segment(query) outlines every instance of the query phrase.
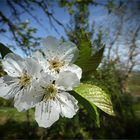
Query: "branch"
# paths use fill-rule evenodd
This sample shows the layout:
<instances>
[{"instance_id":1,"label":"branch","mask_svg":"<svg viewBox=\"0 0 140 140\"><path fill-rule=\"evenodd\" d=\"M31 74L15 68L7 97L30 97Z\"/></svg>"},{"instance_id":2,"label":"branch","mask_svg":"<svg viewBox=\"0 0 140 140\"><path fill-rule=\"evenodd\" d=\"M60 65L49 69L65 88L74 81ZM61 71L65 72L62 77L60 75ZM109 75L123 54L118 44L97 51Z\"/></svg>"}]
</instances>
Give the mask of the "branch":
<instances>
[{"instance_id":1,"label":"branch","mask_svg":"<svg viewBox=\"0 0 140 140\"><path fill-rule=\"evenodd\" d=\"M121 15L119 24L117 28L117 32L115 38L114 39L110 44L109 49L108 47L108 52L107 59L109 60L110 59L111 51L111 50L113 46L117 40L119 36L121 33L121 32L123 25L123 17Z\"/></svg>"},{"instance_id":2,"label":"branch","mask_svg":"<svg viewBox=\"0 0 140 140\"><path fill-rule=\"evenodd\" d=\"M18 40L18 38L15 33L16 27L4 14L0 11L0 16L5 23L7 23L7 25L8 25L10 30L13 35L14 39L19 43L21 42Z\"/></svg>"},{"instance_id":3,"label":"branch","mask_svg":"<svg viewBox=\"0 0 140 140\"><path fill-rule=\"evenodd\" d=\"M41 26L39 27L45 28L45 30L47 30L44 25L39 21L41 20L37 20L39 19L31 13L33 12L29 12L31 11L22 4L23 3L18 3L14 1L16 5L17 4L19 6L27 13Z\"/></svg>"},{"instance_id":4,"label":"branch","mask_svg":"<svg viewBox=\"0 0 140 140\"><path fill-rule=\"evenodd\" d=\"M44 12L48 17L51 25L52 25L54 29L57 30L54 25L55 24L52 24L52 20L54 20L57 24L65 29L65 26L55 17L53 13L49 11L48 5L46 4L44 0L40 1L41 2L37 1L30 1L33 3L37 4Z\"/></svg>"},{"instance_id":5,"label":"branch","mask_svg":"<svg viewBox=\"0 0 140 140\"><path fill-rule=\"evenodd\" d=\"M124 79L125 80L128 78L134 67L136 63L136 61L134 61L134 57L135 57L140 53L137 53L135 52L137 47L136 43L136 39L138 35L138 33L140 30L140 25L136 30L134 34L134 36L132 40L132 45L130 46L129 55L129 56L126 67L128 69L125 74ZM129 65L130 63L128 62L131 62L130 68Z\"/></svg>"},{"instance_id":6,"label":"branch","mask_svg":"<svg viewBox=\"0 0 140 140\"><path fill-rule=\"evenodd\" d=\"M19 17L20 13L18 13L17 9L15 7L12 2L13 1L7 0L7 3L12 11L14 11L12 13L13 17L14 15L15 17L19 22L20 20L20 15Z\"/></svg>"}]
</instances>

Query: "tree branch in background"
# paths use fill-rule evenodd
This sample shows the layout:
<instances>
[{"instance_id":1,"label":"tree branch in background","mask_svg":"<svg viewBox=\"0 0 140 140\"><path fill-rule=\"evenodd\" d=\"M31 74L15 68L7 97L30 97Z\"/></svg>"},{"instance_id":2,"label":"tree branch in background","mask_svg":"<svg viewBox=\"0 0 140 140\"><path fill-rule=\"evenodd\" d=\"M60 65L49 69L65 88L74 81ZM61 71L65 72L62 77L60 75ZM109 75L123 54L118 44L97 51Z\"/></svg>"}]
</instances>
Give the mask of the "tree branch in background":
<instances>
[{"instance_id":1,"label":"tree branch in background","mask_svg":"<svg viewBox=\"0 0 140 140\"><path fill-rule=\"evenodd\" d=\"M18 38L15 33L16 27L17 26L13 24L12 21L10 21L0 10L0 16L3 22L7 24L8 25L11 32L12 33L15 40L16 41L19 43L20 43L18 39Z\"/></svg>"},{"instance_id":2,"label":"tree branch in background","mask_svg":"<svg viewBox=\"0 0 140 140\"><path fill-rule=\"evenodd\" d=\"M138 48L136 44L136 39L140 30L140 26L138 27L137 28L133 36L132 41L132 45L130 45L129 50L128 58L126 68L125 76L124 77L125 82L131 73L136 63L136 60L134 60L137 55L139 55L139 53L137 53L137 48Z\"/></svg>"},{"instance_id":3,"label":"tree branch in background","mask_svg":"<svg viewBox=\"0 0 140 140\"><path fill-rule=\"evenodd\" d=\"M36 48L39 44L40 37L35 37L34 33L35 34L37 30L38 29L28 26L31 24L25 20L24 23L20 17L22 17L22 14L28 14L31 18L35 20L40 27L46 30L47 30L46 26L42 24L40 20L32 11L35 11L37 7L44 12L46 16L49 20L50 24L55 31L59 34L59 32L56 27L54 23L58 24L60 26L64 29L65 28L63 24L56 18L52 12L50 12L47 3L48 2L43 0L41 1L36 1L38 0L33 1L31 0L19 1L15 0L11 1L10 0L6 0L5 2L7 5L7 9L8 7L11 12L11 17L7 16L4 11L0 11L0 23L4 24L3 25L3 29L0 29L1 32L4 33L6 32L5 28L5 24L9 29L12 34L12 38L14 39L17 44L17 46L21 46L20 47L27 55Z\"/></svg>"}]
</instances>

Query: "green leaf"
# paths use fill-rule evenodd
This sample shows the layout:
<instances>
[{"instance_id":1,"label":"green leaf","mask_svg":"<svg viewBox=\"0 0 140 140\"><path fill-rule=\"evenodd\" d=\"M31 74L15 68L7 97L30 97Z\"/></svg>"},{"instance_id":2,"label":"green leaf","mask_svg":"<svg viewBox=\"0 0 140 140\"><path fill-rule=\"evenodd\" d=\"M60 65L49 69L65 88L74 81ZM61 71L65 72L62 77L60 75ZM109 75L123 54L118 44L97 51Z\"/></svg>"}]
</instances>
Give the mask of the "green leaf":
<instances>
[{"instance_id":1,"label":"green leaf","mask_svg":"<svg viewBox=\"0 0 140 140\"><path fill-rule=\"evenodd\" d=\"M2 56L2 58L7 54L12 52L9 48L4 45L5 44L0 43L0 52Z\"/></svg>"},{"instance_id":2,"label":"green leaf","mask_svg":"<svg viewBox=\"0 0 140 140\"><path fill-rule=\"evenodd\" d=\"M90 59L92 50L92 45L89 38L87 36L85 32L83 32L82 36L79 40L79 42L78 46L80 53L79 51L79 56L76 61L75 64L82 68L83 70L84 68L85 63L87 63L87 60Z\"/></svg>"},{"instance_id":3,"label":"green leaf","mask_svg":"<svg viewBox=\"0 0 140 140\"><path fill-rule=\"evenodd\" d=\"M74 91L87 100L92 104L96 105L99 108L106 113L110 115L114 115L113 116L115 115L113 109L112 103L108 94L107 94L99 87L94 85L88 84L81 84L79 87L75 88L75 90Z\"/></svg>"},{"instance_id":4,"label":"green leaf","mask_svg":"<svg viewBox=\"0 0 140 140\"><path fill-rule=\"evenodd\" d=\"M77 65L82 68L83 74L90 72L94 72L96 70L100 63L101 62L104 50L104 46L102 45L103 47L93 55L92 54L92 45L90 40L86 34L87 33L83 32L82 36L79 40L79 42L78 47L80 51L79 56L76 62L74 63Z\"/></svg>"},{"instance_id":5,"label":"green leaf","mask_svg":"<svg viewBox=\"0 0 140 140\"><path fill-rule=\"evenodd\" d=\"M91 119L95 120L97 126L100 127L100 121L99 114L97 108L94 104L90 103L89 101L84 98L79 94L74 91L70 91L71 95L73 95L78 101L82 106L83 104L83 107L87 110L90 115Z\"/></svg>"},{"instance_id":6,"label":"green leaf","mask_svg":"<svg viewBox=\"0 0 140 140\"><path fill-rule=\"evenodd\" d=\"M102 48L92 56L88 59L90 60L87 60L88 62L84 64L84 68L85 68L83 72L86 72L84 73L89 72L94 72L97 68L101 62L103 56L104 48L105 47Z\"/></svg>"}]
</instances>

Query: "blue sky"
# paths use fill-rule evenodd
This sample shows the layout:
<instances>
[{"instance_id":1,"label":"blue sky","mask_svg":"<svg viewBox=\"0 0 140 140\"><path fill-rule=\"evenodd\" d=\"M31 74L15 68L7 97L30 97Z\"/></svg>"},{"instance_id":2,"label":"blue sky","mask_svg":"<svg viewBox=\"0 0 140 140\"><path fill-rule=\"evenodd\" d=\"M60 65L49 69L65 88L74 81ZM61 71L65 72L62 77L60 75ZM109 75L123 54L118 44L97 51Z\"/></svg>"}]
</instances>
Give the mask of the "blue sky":
<instances>
[{"instance_id":1,"label":"blue sky","mask_svg":"<svg viewBox=\"0 0 140 140\"><path fill-rule=\"evenodd\" d=\"M41 25L36 22L33 18L26 13L21 15L22 22L23 21L27 21L29 22L31 27L34 27L38 29L36 36L43 37L43 38L49 35L57 37L58 39L62 36L66 36L63 28L54 22L54 26L56 27L59 32L59 35L50 24L48 19L45 15L43 11L41 11L38 7L36 10L31 13L37 17L41 24ZM62 9L64 8L60 8L56 5L53 5L53 12L55 16L58 20L62 22L63 24L68 23L69 19L69 15L67 11L68 10ZM11 35L10 32L5 33L7 34L0 34L0 42L5 43L3 44L14 45L14 46L16 45L14 40L11 39ZM11 14L9 7L6 5L5 0L0 0L0 10L4 12L4 14L8 16L10 18L12 17ZM17 48L16 46L16 50L12 50L15 51L17 53L21 53L21 55L24 55L18 46ZM5 26L6 25L2 25L0 28L4 28ZM17 8L19 8L18 6Z\"/></svg>"},{"instance_id":2,"label":"blue sky","mask_svg":"<svg viewBox=\"0 0 140 140\"><path fill-rule=\"evenodd\" d=\"M36 8L36 10L32 12L33 15L37 17L41 24L42 25L40 25L30 16L26 13L21 15L21 17L22 21L26 21L30 22L30 26L38 29L36 36L42 37L43 38L49 35L54 36L59 39L60 38L63 36L63 37L67 38L64 30L61 26L54 22L53 21L54 25L55 26L59 33L57 33L51 25L50 26L49 20L46 16L43 11L42 11L38 8ZM57 4L53 4L53 8L50 8L50 9L54 14L55 17L65 25L69 23L70 19L70 17L68 13L67 9L63 8L60 8ZM108 11L102 11L101 7L94 7L94 9L93 11L93 7L89 7L90 11L89 23L92 24L94 19L95 22L95 20L100 22L100 20L102 17L101 13L102 14L103 14L103 12L105 17L105 13L104 12L108 13L106 12ZM0 42L1 42L5 44L12 45L16 46L15 41L11 39L11 35L10 32L5 33L7 34L0 34ZM12 17L11 12L8 6L5 1L6 0L0 0L1 4L0 5L0 10L6 15L10 18ZM16 47L16 50L13 50L18 53L20 52L22 56L23 55L22 51L18 48L20 47ZM107 1L105 0L99 0L100 3L104 3ZM5 27L4 25L0 27L1 28ZM20 9L19 7L16 8Z\"/></svg>"},{"instance_id":3,"label":"blue sky","mask_svg":"<svg viewBox=\"0 0 140 140\"><path fill-rule=\"evenodd\" d=\"M120 23L120 19L114 14L108 14L108 13L107 9L102 6L91 6L89 7L90 13L89 21L90 25L94 22L95 24L94 29L95 27L95 34L94 38L95 38L97 33L101 30L103 32L104 42L108 47L114 38L115 38L115 34L117 33L117 27ZM118 45L119 47L119 55L123 55L122 59L128 59L124 57L129 55L127 49L126 44L128 45L129 41L131 41L131 32L133 32L140 23L140 16L136 14L134 14L134 8L132 9L128 9L125 14L125 18L127 18L131 17L127 22L125 21L123 27L124 25L123 31L114 45L114 49L112 52L112 57L116 57L117 56L113 54ZM37 9L31 13L36 16L40 21L41 25L37 24L37 23L32 17L27 14L26 13L21 16L22 21L28 21L30 22L30 26L38 29L36 36L38 36L43 38L49 35L51 35L57 37L58 39L62 36L66 37L66 35L64 29L60 26L54 22L54 26L56 27L59 32L59 35L50 24L48 19L40 9L36 8ZM54 14L55 17L65 25L69 23L70 17L66 9L62 8L60 8L57 4L53 4L53 8L49 9L52 10ZM8 31L6 34L0 34L0 42L5 43L3 44L8 44L16 46L15 42L15 41L11 39L11 35ZM10 11L8 7L5 3L5 0L0 0L0 10L4 12L10 18L12 17ZM17 47L16 47L17 49L13 51L23 56L25 56L23 52ZM138 36L136 41L139 46L140 46L140 32ZM106 0L98 0L98 2L103 4L106 3ZM1 29L5 26L0 26ZM139 59L139 58L140 57L136 58ZM107 53L107 48L106 51Z\"/></svg>"}]
</instances>

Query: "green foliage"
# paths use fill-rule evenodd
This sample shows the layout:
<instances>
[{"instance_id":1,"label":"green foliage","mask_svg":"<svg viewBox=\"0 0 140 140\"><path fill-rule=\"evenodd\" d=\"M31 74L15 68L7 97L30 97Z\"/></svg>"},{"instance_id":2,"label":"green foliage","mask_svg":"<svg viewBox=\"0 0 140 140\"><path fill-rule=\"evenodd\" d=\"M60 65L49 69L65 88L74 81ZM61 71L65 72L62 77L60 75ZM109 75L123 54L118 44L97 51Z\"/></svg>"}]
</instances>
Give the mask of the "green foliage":
<instances>
[{"instance_id":1,"label":"green foliage","mask_svg":"<svg viewBox=\"0 0 140 140\"><path fill-rule=\"evenodd\" d=\"M5 44L0 43L0 52L2 56L2 58L8 53L12 52L9 48L4 45Z\"/></svg>"},{"instance_id":2,"label":"green foliage","mask_svg":"<svg viewBox=\"0 0 140 140\"><path fill-rule=\"evenodd\" d=\"M83 110L82 109L79 113L79 115L76 115L74 118L70 119L65 118L61 118L51 127L47 129L38 127L38 126L34 119L34 111L32 110L29 111L30 121L30 125L28 125L27 121L27 117L25 113L15 111L17 110L13 108L0 108L0 130L1 134L0 135L0 139L30 139L28 138L35 139L74 139L72 138L81 139L86 139L91 138L91 137L90 133L86 130L85 131L84 123L82 124L81 122L85 122L78 117L81 115ZM83 119L88 116L82 116L84 117Z\"/></svg>"},{"instance_id":3,"label":"green foliage","mask_svg":"<svg viewBox=\"0 0 140 140\"><path fill-rule=\"evenodd\" d=\"M35 37L35 35L37 31L37 29L30 26L30 22L28 21L24 21L26 22L22 22L18 25L17 25L15 30L13 31L15 31L15 35L17 42L20 46L23 51L27 54L29 55L30 53L30 51L34 51L36 47L38 47L40 43L39 42L41 38L39 37Z\"/></svg>"},{"instance_id":4,"label":"green foliage","mask_svg":"<svg viewBox=\"0 0 140 140\"><path fill-rule=\"evenodd\" d=\"M5 73L3 70L1 62L0 63L0 77L4 75Z\"/></svg>"},{"instance_id":5,"label":"green foliage","mask_svg":"<svg viewBox=\"0 0 140 140\"><path fill-rule=\"evenodd\" d=\"M99 113L96 106L84 98L84 97L77 93L73 91L69 92L72 94L70 95L73 95L79 102L87 111L90 115L90 117L93 121L94 119L96 124L99 128L100 126L100 122Z\"/></svg>"},{"instance_id":6,"label":"green foliage","mask_svg":"<svg viewBox=\"0 0 140 140\"><path fill-rule=\"evenodd\" d=\"M12 52L9 48L4 45L5 44L0 43L0 53L3 59L4 57L7 53L11 53ZM3 70L1 62L0 63L0 77L4 75L5 73ZM1 102L1 101L0 100L0 102Z\"/></svg>"},{"instance_id":7,"label":"green foliage","mask_svg":"<svg viewBox=\"0 0 140 140\"><path fill-rule=\"evenodd\" d=\"M128 79L128 88L131 93L133 93L133 95L140 95L140 77L139 79L140 75L140 72L132 72L130 77Z\"/></svg>"},{"instance_id":8,"label":"green foliage","mask_svg":"<svg viewBox=\"0 0 140 140\"><path fill-rule=\"evenodd\" d=\"M28 138L43 139L63 139L61 138L67 139L71 138L80 139L105 138L103 139L114 138L139 138L140 120L136 119L133 114L132 106L132 97L127 93L123 91L122 80L119 73L116 69L115 63L110 62L108 63L104 63L100 69L96 70L102 59L103 54L104 50L104 46L102 43L102 35L103 34L99 33L98 38L92 42L92 36L94 32L89 30L88 19L89 14L88 7L93 1L91 0L73 0L69 1L61 0L62 6L67 8L69 12L73 17L75 26L72 31L69 35L70 40L76 43L79 48L80 52L79 58L77 59L76 64L80 66L83 70L83 76L87 77L88 74L90 74L90 80L89 77L85 81L91 84L82 84L71 93L79 102L81 104L80 109L78 113L74 118L70 119L62 118L58 121L50 128L46 129L38 128L38 127L34 120L34 112L32 109L31 120L32 125L29 128L27 124L25 113L19 113L14 109L12 107L11 111L7 108L0 108L0 126L1 138L10 139ZM35 38L34 35L36 33L37 29L30 27L28 22L22 22L16 26L15 25L13 30L15 34L16 41L19 42L21 48L28 54L28 51L33 50L38 44L39 39ZM109 11L110 12L118 10L122 6L122 1L120 1L120 5L116 6L115 2L112 0L105 4ZM10 50L3 45L0 44L0 51L3 58ZM0 99L0 106L9 106L13 103L5 100ZM129 86L132 86L139 93L139 89L133 79ZM116 117L112 117L107 115L98 109L99 108L110 115L114 115L112 103L115 111ZM133 106L134 109L138 110L140 105ZM96 123L96 125L101 129L96 129L93 119ZM93 50L95 45L98 51ZM1 65L0 67L0 73L1 71ZM112 100L111 104L110 96ZM7 116L9 119L5 119ZM94 75L91 74L95 72Z\"/></svg>"},{"instance_id":9,"label":"green foliage","mask_svg":"<svg viewBox=\"0 0 140 140\"><path fill-rule=\"evenodd\" d=\"M79 56L75 63L77 65L82 68L83 76L85 76L86 75L87 77L87 73L93 73L97 68L101 62L103 56L104 48L103 44L100 42L100 44L98 43L98 45L102 48L100 49L96 52L93 54L92 55L93 49L92 44L89 38L85 32L83 31L82 30L82 34L80 38L78 38L78 44L79 52L80 50ZM100 37L98 42L101 40Z\"/></svg>"},{"instance_id":10,"label":"green foliage","mask_svg":"<svg viewBox=\"0 0 140 140\"><path fill-rule=\"evenodd\" d=\"M102 36L101 32L98 36L98 39L97 39L93 45L93 43L92 38L94 33L94 29L92 28L91 30L91 28L87 21L88 21L89 13L88 6L93 4L95 3L91 0L82 1L84 0L79 0L65 1L63 0L58 3L63 7L67 7L69 9L73 9L74 6L75 11L73 15L71 15L71 17L72 25L66 30L67 34L71 41L75 43L78 47L80 51L79 56L75 64L81 67L82 68L83 76L84 77L88 76L87 75L87 73L93 73L96 69L100 63L103 55L104 50L104 46L102 43ZM94 45L96 42L96 46L98 46L98 51L95 51L94 49Z\"/></svg>"},{"instance_id":11,"label":"green foliage","mask_svg":"<svg viewBox=\"0 0 140 140\"><path fill-rule=\"evenodd\" d=\"M110 95L113 105L114 110L116 115L116 121L114 124L114 126L120 123L120 118L123 123L123 124L120 124L119 128L120 127L124 127L121 125L125 125L125 123L128 123L128 121L135 119L135 115L132 106L133 108L133 99L131 95L125 91L124 91L123 87L122 76L121 76L123 72L124 71L120 71L116 70L116 63L115 61L112 61L108 62L104 62L101 68L97 71L96 75L93 76L89 81L90 81L89 83L96 85L100 87ZM107 118L106 119L107 121Z\"/></svg>"},{"instance_id":12,"label":"green foliage","mask_svg":"<svg viewBox=\"0 0 140 140\"><path fill-rule=\"evenodd\" d=\"M9 107L13 106L13 101L11 100L6 100L0 97L0 107Z\"/></svg>"},{"instance_id":13,"label":"green foliage","mask_svg":"<svg viewBox=\"0 0 140 140\"><path fill-rule=\"evenodd\" d=\"M106 113L110 115L114 115L113 116L115 115L113 109L112 103L109 96L100 88L94 85L88 84L81 84L79 87L75 88L75 92L87 100L92 104L96 105L99 108Z\"/></svg>"},{"instance_id":14,"label":"green foliage","mask_svg":"<svg viewBox=\"0 0 140 140\"><path fill-rule=\"evenodd\" d=\"M79 37L78 43L79 41L78 45L79 51L80 51L79 56L76 61L75 64L82 68L82 71L86 70L85 69L84 65L87 63L91 56L92 48L91 43L86 34L87 33L83 33L82 37L80 39Z\"/></svg>"},{"instance_id":15,"label":"green foliage","mask_svg":"<svg viewBox=\"0 0 140 140\"><path fill-rule=\"evenodd\" d=\"M114 2L112 1L114 0L109 1L106 5L106 6L108 9L108 11L109 13L113 11L111 10L116 6Z\"/></svg>"},{"instance_id":16,"label":"green foliage","mask_svg":"<svg viewBox=\"0 0 140 140\"><path fill-rule=\"evenodd\" d=\"M84 72L90 72L91 73L95 71L101 62L103 56L104 48L102 48L98 51L87 60L87 63L84 63Z\"/></svg>"}]
</instances>

